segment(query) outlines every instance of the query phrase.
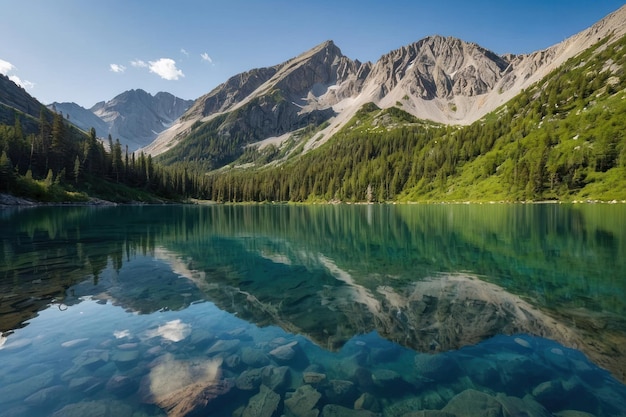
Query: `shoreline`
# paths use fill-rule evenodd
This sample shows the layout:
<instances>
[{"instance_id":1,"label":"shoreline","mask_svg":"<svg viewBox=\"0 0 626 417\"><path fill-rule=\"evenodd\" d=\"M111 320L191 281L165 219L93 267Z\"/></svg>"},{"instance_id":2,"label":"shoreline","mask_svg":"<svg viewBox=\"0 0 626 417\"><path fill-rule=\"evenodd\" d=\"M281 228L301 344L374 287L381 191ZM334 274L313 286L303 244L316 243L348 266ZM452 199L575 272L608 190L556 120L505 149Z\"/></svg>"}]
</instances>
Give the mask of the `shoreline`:
<instances>
[{"instance_id":1,"label":"shoreline","mask_svg":"<svg viewBox=\"0 0 626 417\"><path fill-rule=\"evenodd\" d=\"M508 204L512 205L523 204L626 204L626 200L619 200L615 199L607 201L590 199L584 200L552 200L530 201L491 200L487 201L399 201L376 202L326 201L304 202L266 202L218 202L211 200L201 200L191 198L183 202L169 203L164 201L158 202L143 202L139 201L123 202L117 202L91 197L85 201L47 202L38 201L16 196L6 193L0 193L0 209L49 206L102 206L172 204L205 205L417 205L421 204L430 205L444 204L455 205L485 205Z\"/></svg>"}]
</instances>

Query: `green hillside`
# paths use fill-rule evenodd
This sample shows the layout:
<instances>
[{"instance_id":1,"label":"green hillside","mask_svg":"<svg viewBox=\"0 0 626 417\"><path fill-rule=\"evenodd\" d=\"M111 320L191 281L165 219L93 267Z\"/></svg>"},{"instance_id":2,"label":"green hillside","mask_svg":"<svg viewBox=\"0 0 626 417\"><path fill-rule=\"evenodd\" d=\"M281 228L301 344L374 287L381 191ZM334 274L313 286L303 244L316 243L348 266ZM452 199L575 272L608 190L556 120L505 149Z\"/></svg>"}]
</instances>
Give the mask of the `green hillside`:
<instances>
[{"instance_id":1,"label":"green hillside","mask_svg":"<svg viewBox=\"0 0 626 417\"><path fill-rule=\"evenodd\" d=\"M597 199L626 201L626 37L607 46L607 39L566 63L540 82L520 94L504 106L469 126L445 126L418 120L398 108L381 110L372 104L364 106L342 130L317 149L279 163L260 165L285 157L280 151L248 152L242 169L237 162L203 176L198 184L198 196L218 201L449 201L520 201L553 199L564 200Z\"/></svg>"}]
</instances>

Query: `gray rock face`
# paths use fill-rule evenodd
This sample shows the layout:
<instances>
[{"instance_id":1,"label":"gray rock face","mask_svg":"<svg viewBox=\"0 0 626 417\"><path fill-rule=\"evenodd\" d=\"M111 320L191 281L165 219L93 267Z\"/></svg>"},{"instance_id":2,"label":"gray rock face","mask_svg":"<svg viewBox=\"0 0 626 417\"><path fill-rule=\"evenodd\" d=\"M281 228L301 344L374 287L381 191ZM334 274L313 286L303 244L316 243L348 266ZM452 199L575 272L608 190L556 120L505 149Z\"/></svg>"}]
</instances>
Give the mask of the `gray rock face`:
<instances>
[{"instance_id":1,"label":"gray rock face","mask_svg":"<svg viewBox=\"0 0 626 417\"><path fill-rule=\"evenodd\" d=\"M86 109L74 103L52 103L47 107L68 117L70 121L83 130L88 131L93 127L98 137L105 138L110 134L114 141L119 138L122 146L128 145L129 151L133 151L150 143L164 130L187 110L193 102L192 100L184 100L165 92L159 92L154 96L140 89L127 91L106 102L99 102L90 109Z\"/></svg>"},{"instance_id":2,"label":"gray rock face","mask_svg":"<svg viewBox=\"0 0 626 417\"><path fill-rule=\"evenodd\" d=\"M413 95L422 99L451 98L456 95L472 96L486 93L492 89L503 75L503 71L508 67L509 63L503 58L473 43L469 43L450 37L432 36L384 55L375 65L367 81L368 84L375 83L381 86L381 95L385 95L399 84Z\"/></svg>"}]
</instances>

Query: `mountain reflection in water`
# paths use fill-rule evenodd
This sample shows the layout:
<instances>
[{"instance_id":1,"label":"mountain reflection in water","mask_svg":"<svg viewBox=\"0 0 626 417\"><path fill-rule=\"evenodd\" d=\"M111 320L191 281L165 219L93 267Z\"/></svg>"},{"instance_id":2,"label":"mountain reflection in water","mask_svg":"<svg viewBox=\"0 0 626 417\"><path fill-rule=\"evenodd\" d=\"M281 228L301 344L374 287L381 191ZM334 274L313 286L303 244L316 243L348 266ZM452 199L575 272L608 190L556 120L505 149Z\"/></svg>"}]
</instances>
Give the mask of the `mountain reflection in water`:
<instances>
[{"instance_id":1,"label":"mountain reflection in water","mask_svg":"<svg viewBox=\"0 0 626 417\"><path fill-rule=\"evenodd\" d=\"M188 310L197 300L207 300L222 310L259 327L278 326L289 334L302 336L328 352L348 352L361 335L376 334L406 349L425 353L462 352L500 335L535 335L578 350L624 383L626 379L626 235L626 208L619 206L522 205L518 206L371 206L263 206L52 208L0 211L0 237L4 245L0 257L0 325L3 347L11 346L11 333L52 301L67 308L88 298L123 307L126 311L141 314ZM176 343L193 337L193 329L178 317L151 328L145 335ZM188 364L190 372L214 368L214 364ZM540 343L523 337L512 348Z\"/></svg>"}]
</instances>

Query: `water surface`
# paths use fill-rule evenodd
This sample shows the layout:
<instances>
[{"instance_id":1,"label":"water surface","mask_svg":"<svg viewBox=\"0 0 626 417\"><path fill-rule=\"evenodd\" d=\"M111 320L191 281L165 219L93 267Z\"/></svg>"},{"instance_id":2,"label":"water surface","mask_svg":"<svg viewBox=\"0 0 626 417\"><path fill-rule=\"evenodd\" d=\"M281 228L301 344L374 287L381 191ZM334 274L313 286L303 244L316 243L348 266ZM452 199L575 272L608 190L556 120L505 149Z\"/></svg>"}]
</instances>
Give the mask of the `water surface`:
<instances>
[{"instance_id":1,"label":"water surface","mask_svg":"<svg viewBox=\"0 0 626 417\"><path fill-rule=\"evenodd\" d=\"M186 415L353 415L404 416L420 410L441 410L460 416L472 409L495 410L502 415L573 415L574 411L603 416L626 415L626 208L621 205L559 205L267 206L48 207L0 211L0 331L0 407L9 416L98 414L127 416Z\"/></svg>"}]
</instances>

